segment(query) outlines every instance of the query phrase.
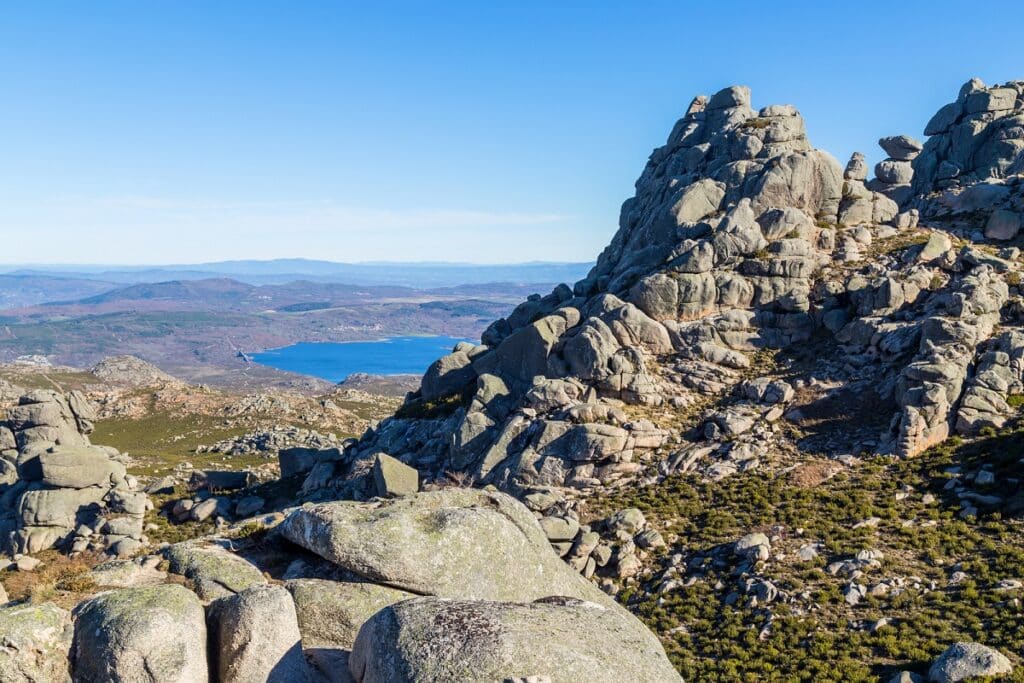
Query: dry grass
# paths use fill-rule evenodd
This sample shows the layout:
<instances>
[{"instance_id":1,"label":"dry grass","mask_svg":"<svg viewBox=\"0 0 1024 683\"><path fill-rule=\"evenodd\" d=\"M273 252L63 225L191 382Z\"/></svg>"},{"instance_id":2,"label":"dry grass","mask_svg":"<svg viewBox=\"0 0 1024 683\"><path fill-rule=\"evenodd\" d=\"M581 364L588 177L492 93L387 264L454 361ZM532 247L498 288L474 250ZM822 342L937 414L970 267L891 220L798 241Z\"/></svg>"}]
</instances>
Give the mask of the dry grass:
<instances>
[{"instance_id":1,"label":"dry grass","mask_svg":"<svg viewBox=\"0 0 1024 683\"><path fill-rule=\"evenodd\" d=\"M96 585L88 573L93 567L109 558L99 553L84 553L73 558L68 557L55 550L47 550L35 556L44 563L33 572L22 572L15 570L0 571L0 579L11 600L22 601L29 601L33 603L52 602L68 610L96 590Z\"/></svg>"}]
</instances>

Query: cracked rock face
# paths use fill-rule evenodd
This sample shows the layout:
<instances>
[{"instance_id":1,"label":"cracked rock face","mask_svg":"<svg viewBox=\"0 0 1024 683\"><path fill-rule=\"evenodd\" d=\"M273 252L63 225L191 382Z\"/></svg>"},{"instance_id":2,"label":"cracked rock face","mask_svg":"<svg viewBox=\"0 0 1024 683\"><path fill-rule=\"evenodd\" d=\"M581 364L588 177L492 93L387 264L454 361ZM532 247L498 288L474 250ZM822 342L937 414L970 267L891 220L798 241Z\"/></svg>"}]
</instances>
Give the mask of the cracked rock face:
<instances>
[{"instance_id":1,"label":"cracked rock face","mask_svg":"<svg viewBox=\"0 0 1024 683\"><path fill-rule=\"evenodd\" d=\"M773 453L811 448L838 457L867 450L910 457L956 433L971 434L1002 423L1010 413L1006 398L1021 390L1018 252L998 246L1019 229L1024 161L1024 108L1021 81L990 89L974 80L926 126L926 141L899 134L878 141L888 157L877 165L874 178L859 152L845 167L810 144L799 111L786 104L753 109L749 90L738 86L693 101L662 146L653 151L620 215L619 229L586 279L528 299L485 331L479 345L461 344L434 364L396 417L384 421L339 454L329 453L311 468L304 494L362 498L376 493L369 473L381 453L418 469L425 484L455 475L463 482L491 484L518 496L554 489L597 490L628 479L696 469L715 479L766 465ZM788 438L778 426L787 420L803 427L818 424L827 404L842 405L846 395L873 405L870 418L857 423L856 434L812 434L802 441ZM816 348L816 366L784 379L763 364L764 355Z\"/></svg>"}]
</instances>

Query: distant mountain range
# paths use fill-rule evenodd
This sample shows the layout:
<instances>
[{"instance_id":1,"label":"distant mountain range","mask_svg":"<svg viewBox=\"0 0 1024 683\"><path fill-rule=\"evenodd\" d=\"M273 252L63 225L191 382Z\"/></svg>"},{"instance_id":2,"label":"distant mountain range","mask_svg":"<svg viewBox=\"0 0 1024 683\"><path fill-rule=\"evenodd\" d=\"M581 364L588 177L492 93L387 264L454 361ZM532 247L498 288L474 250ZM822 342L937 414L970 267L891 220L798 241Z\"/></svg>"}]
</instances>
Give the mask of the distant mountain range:
<instances>
[{"instance_id":1,"label":"distant mountain range","mask_svg":"<svg viewBox=\"0 0 1024 683\"><path fill-rule=\"evenodd\" d=\"M306 259L276 259L272 260L241 260L194 264L140 266L35 264L0 266L0 275L8 283L13 276L35 278L33 286L40 287L38 278L57 277L63 279L66 285L75 280L119 284L227 278L254 285L287 283L299 280L350 284L412 287L417 289L489 283L530 283L575 282L586 275L593 263L549 262L533 262L514 264L480 264L433 262L400 263L396 262L346 263Z\"/></svg>"}]
</instances>

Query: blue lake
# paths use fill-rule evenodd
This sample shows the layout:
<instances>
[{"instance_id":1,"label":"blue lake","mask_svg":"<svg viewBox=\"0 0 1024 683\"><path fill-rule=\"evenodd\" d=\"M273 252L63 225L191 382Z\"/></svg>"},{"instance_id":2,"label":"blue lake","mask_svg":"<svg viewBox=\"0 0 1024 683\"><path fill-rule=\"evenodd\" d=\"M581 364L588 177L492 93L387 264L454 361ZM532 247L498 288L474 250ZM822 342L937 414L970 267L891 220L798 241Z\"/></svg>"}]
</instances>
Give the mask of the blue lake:
<instances>
[{"instance_id":1,"label":"blue lake","mask_svg":"<svg viewBox=\"0 0 1024 683\"><path fill-rule=\"evenodd\" d=\"M317 377L334 382L341 382L353 373L366 373L382 375L407 374L422 374L434 360L450 352L453 346L464 339L438 336L410 336L371 341L336 343L301 343L249 355L255 362L278 369Z\"/></svg>"}]
</instances>

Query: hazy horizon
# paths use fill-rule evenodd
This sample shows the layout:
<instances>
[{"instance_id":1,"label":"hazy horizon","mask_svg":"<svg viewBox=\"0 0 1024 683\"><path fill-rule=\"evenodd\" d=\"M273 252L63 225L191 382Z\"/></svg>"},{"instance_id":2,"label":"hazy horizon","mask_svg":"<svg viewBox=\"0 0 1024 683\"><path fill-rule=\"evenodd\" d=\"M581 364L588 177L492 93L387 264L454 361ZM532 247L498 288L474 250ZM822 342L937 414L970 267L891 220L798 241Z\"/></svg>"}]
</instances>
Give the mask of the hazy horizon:
<instances>
[{"instance_id":1,"label":"hazy horizon","mask_svg":"<svg viewBox=\"0 0 1024 683\"><path fill-rule=\"evenodd\" d=\"M9 269L45 268L70 268L79 267L93 269L101 268L150 269L162 269L219 266L219 265L251 263L264 264L304 262L311 264L368 267L390 266L425 267L482 267L557 266L593 264L595 259L573 261L557 260L536 260L505 262L412 260L338 261L301 257L283 257L279 258L252 259L244 258L209 261L199 261L183 263L165 262L142 263L136 262L36 262L0 261L0 273Z\"/></svg>"}]
</instances>

